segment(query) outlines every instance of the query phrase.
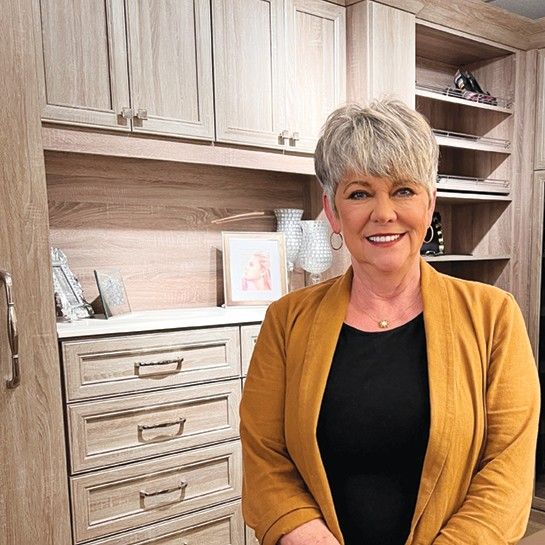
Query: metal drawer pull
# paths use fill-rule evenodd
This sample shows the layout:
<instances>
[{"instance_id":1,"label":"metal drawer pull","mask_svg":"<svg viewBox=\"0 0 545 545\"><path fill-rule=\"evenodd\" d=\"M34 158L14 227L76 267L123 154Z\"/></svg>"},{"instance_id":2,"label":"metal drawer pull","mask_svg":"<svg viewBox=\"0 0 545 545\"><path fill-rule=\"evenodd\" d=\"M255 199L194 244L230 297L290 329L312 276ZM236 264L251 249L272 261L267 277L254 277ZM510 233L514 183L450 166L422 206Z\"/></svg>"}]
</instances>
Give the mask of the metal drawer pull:
<instances>
[{"instance_id":1,"label":"metal drawer pull","mask_svg":"<svg viewBox=\"0 0 545 545\"><path fill-rule=\"evenodd\" d=\"M128 107L122 107L120 115L125 119L132 119L134 116L134 112L132 108Z\"/></svg>"},{"instance_id":2,"label":"metal drawer pull","mask_svg":"<svg viewBox=\"0 0 545 545\"><path fill-rule=\"evenodd\" d=\"M291 138L291 145L295 146L297 141L300 140L300 136L299 132L293 132Z\"/></svg>"},{"instance_id":3,"label":"metal drawer pull","mask_svg":"<svg viewBox=\"0 0 545 545\"><path fill-rule=\"evenodd\" d=\"M181 365L183 363L184 359L185 358L179 358L177 359L160 361L158 362L136 362L135 364L136 368L145 367L156 366L160 366L172 364L176 363Z\"/></svg>"},{"instance_id":4,"label":"metal drawer pull","mask_svg":"<svg viewBox=\"0 0 545 545\"><path fill-rule=\"evenodd\" d=\"M136 117L142 120L147 120L148 118L148 114L147 109L138 109L136 115Z\"/></svg>"},{"instance_id":5,"label":"metal drawer pull","mask_svg":"<svg viewBox=\"0 0 545 545\"><path fill-rule=\"evenodd\" d=\"M148 492L144 490L139 491L142 498L148 497L152 497L169 493L174 492L178 490L182 491L187 487L188 483L183 480L180 485L170 488L160 490L152 492Z\"/></svg>"},{"instance_id":6,"label":"metal drawer pull","mask_svg":"<svg viewBox=\"0 0 545 545\"><path fill-rule=\"evenodd\" d=\"M6 270L0 270L0 281L4 284L7 302L7 316L8 338L11 352L12 370L12 378L6 381L7 387L11 389L16 388L20 383L21 379L20 370L18 337L16 311L12 293L13 287L12 277Z\"/></svg>"},{"instance_id":7,"label":"metal drawer pull","mask_svg":"<svg viewBox=\"0 0 545 545\"><path fill-rule=\"evenodd\" d=\"M182 425L186 422L186 418L182 417L174 421L157 424L142 425L138 425L138 431L141 432L145 430L147 430L168 427L178 425Z\"/></svg>"}]
</instances>

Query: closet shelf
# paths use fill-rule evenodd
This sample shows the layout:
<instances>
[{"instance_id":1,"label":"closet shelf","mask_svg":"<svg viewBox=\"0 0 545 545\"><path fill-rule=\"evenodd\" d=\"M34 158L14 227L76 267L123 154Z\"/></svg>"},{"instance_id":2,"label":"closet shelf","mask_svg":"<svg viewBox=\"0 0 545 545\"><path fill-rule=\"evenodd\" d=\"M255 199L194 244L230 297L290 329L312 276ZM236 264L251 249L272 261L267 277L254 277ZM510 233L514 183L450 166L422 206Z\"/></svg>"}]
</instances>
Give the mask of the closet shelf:
<instances>
[{"instance_id":1,"label":"closet shelf","mask_svg":"<svg viewBox=\"0 0 545 545\"><path fill-rule=\"evenodd\" d=\"M499 194L488 194L478 193L462 192L438 190L437 193L437 199L440 201L447 201L454 204L459 203L463 204L470 203L503 202L508 203L512 201L511 196Z\"/></svg>"},{"instance_id":2,"label":"closet shelf","mask_svg":"<svg viewBox=\"0 0 545 545\"><path fill-rule=\"evenodd\" d=\"M474 135L439 129L432 129L439 145L443 146L454 147L473 150L509 154L511 153L511 144L508 140L483 136Z\"/></svg>"},{"instance_id":3,"label":"closet shelf","mask_svg":"<svg viewBox=\"0 0 545 545\"><path fill-rule=\"evenodd\" d=\"M437 181L437 186L438 190L444 190L465 191L479 193L490 193L506 195L510 193L511 181L498 179L470 177L464 176L439 174Z\"/></svg>"},{"instance_id":4,"label":"closet shelf","mask_svg":"<svg viewBox=\"0 0 545 545\"><path fill-rule=\"evenodd\" d=\"M475 107L486 110L490 110L509 114L513 113L514 104L512 100L505 98L495 97L498 105L489 104L482 102L477 102L463 98L463 92L456 89L443 87L427 84L417 82L415 95L441 101L464 105L465 106Z\"/></svg>"}]
</instances>

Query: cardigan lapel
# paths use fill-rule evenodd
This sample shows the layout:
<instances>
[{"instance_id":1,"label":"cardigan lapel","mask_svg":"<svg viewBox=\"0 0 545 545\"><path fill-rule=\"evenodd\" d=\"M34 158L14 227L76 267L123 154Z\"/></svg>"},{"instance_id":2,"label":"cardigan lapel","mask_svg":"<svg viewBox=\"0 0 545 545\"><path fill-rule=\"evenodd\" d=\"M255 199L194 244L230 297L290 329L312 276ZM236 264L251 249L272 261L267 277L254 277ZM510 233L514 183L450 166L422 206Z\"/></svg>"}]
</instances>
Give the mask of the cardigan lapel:
<instances>
[{"instance_id":1,"label":"cardigan lapel","mask_svg":"<svg viewBox=\"0 0 545 545\"><path fill-rule=\"evenodd\" d=\"M427 505L438 480L446 460L450 443L449 439L454 420L455 372L453 326L449 297L446 285L441 275L422 259L421 264L421 283L427 350L431 416L429 437L415 509L411 526L411 531L406 543L411 544L415 528Z\"/></svg>"},{"instance_id":2,"label":"cardigan lapel","mask_svg":"<svg viewBox=\"0 0 545 545\"><path fill-rule=\"evenodd\" d=\"M324 392L340 331L346 315L351 289L353 272L351 266L347 272L336 280L331 286L320 303L310 330L301 375L300 390L299 421L302 449L304 453L306 470L305 479L313 495L321 509L328 526L342 545L343 541L335 511L332 496L320 453L316 435L317 424Z\"/></svg>"}]
</instances>

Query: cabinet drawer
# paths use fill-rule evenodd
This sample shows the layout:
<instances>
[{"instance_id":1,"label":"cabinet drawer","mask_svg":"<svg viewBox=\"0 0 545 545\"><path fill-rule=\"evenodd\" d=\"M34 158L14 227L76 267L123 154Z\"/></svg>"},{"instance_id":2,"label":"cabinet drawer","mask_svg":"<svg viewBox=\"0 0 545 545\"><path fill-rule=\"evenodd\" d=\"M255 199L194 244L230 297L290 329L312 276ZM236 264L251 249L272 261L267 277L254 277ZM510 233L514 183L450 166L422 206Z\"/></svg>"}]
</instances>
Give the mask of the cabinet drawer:
<instances>
[{"instance_id":1,"label":"cabinet drawer","mask_svg":"<svg viewBox=\"0 0 545 545\"><path fill-rule=\"evenodd\" d=\"M199 512L191 515L187 515L165 522L160 523L116 536L93 542L89 545L181 545L185 542L189 545L244 545L244 526L240 508L240 502L231 502L231 503Z\"/></svg>"},{"instance_id":2,"label":"cabinet drawer","mask_svg":"<svg viewBox=\"0 0 545 545\"><path fill-rule=\"evenodd\" d=\"M254 325L241 326L241 342L242 364L242 375L246 376L255 344L261 328L261 324Z\"/></svg>"},{"instance_id":3,"label":"cabinet drawer","mask_svg":"<svg viewBox=\"0 0 545 545\"><path fill-rule=\"evenodd\" d=\"M117 464L237 437L239 424L238 408L241 395L240 378L228 381L123 397L105 401L98 401L74 404L68 407L71 468L74 473L93 468Z\"/></svg>"},{"instance_id":4,"label":"cabinet drawer","mask_svg":"<svg viewBox=\"0 0 545 545\"><path fill-rule=\"evenodd\" d=\"M122 393L126 393L231 377L240 375L240 356L238 327L217 328L193 330L78 341L67 341L61 344L68 401Z\"/></svg>"},{"instance_id":5,"label":"cabinet drawer","mask_svg":"<svg viewBox=\"0 0 545 545\"><path fill-rule=\"evenodd\" d=\"M217 445L189 451L148 461L71 478L75 538L78 543L158 521L238 498L241 492L241 449L238 440Z\"/></svg>"}]
</instances>

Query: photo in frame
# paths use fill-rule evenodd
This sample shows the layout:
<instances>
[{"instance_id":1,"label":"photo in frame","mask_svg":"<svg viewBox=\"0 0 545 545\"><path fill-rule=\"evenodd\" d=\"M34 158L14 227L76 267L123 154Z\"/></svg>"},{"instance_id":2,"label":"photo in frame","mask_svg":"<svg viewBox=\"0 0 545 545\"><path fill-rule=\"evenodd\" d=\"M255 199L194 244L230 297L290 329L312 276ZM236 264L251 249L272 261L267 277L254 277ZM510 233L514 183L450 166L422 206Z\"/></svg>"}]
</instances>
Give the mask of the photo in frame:
<instances>
[{"instance_id":1,"label":"photo in frame","mask_svg":"<svg viewBox=\"0 0 545 545\"><path fill-rule=\"evenodd\" d=\"M89 318L93 316L94 312L90 304L84 299L82 287L72 271L69 267L67 258L63 251L58 248L51 247L51 251L52 270L56 315L68 321L72 321L84 318Z\"/></svg>"},{"instance_id":2,"label":"photo in frame","mask_svg":"<svg viewBox=\"0 0 545 545\"><path fill-rule=\"evenodd\" d=\"M283 232L222 232L224 294L226 306L247 305L266 305L276 300L288 292L285 237Z\"/></svg>"},{"instance_id":3,"label":"photo in frame","mask_svg":"<svg viewBox=\"0 0 545 545\"><path fill-rule=\"evenodd\" d=\"M122 314L130 313L131 310L122 276L119 270L115 269L103 269L94 271L96 281L100 296L102 301L105 317L108 318Z\"/></svg>"}]
</instances>

